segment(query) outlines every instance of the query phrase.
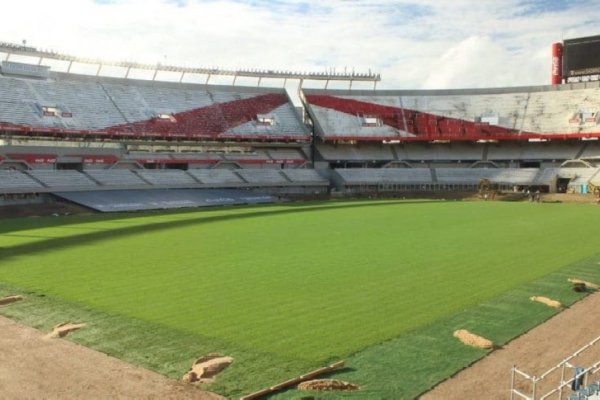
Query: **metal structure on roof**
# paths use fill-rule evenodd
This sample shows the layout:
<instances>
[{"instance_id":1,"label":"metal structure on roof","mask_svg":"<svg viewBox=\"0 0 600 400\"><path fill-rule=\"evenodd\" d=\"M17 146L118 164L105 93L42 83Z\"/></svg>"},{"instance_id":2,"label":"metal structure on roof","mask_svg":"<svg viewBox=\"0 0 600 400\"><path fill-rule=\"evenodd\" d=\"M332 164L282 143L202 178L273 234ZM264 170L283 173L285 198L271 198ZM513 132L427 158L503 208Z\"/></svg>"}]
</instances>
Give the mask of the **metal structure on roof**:
<instances>
[{"instance_id":1,"label":"metal structure on roof","mask_svg":"<svg viewBox=\"0 0 600 400\"><path fill-rule=\"evenodd\" d=\"M79 63L97 66L96 76L101 76L103 66L126 68L124 78L128 78L131 70L145 70L154 71L152 80L156 80L158 72L171 72L180 73L179 82L182 82L186 74L207 75L205 83L208 84L212 76L233 76L233 86L238 77L258 79L258 87L263 79L283 79L285 85L288 79L293 80L299 80L299 88L305 80L326 81L325 87L332 81L348 82L351 90L353 82L372 82L375 89L377 82L381 81L381 76L370 71L366 73L346 72L342 73L332 72L306 72L275 70L249 69L239 69L235 70L229 69L197 67L183 67L172 65L163 65L159 63L155 65L134 62L114 61L109 61L96 58L84 58L56 52L51 50L44 50L24 44L17 44L5 42L0 42L0 52L6 53L5 61L9 61L12 55L38 58L38 65L42 65L43 61L47 59L68 62L67 73L71 72L73 63Z\"/></svg>"}]
</instances>

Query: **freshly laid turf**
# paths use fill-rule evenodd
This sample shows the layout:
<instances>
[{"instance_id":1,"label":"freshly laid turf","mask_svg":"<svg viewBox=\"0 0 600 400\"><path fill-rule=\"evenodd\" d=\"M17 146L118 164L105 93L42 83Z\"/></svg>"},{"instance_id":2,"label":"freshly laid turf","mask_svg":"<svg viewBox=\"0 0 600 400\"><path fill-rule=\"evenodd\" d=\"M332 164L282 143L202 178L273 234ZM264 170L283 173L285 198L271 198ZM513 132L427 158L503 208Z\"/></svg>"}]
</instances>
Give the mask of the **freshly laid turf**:
<instances>
[{"instance_id":1,"label":"freshly laid turf","mask_svg":"<svg viewBox=\"0 0 600 400\"><path fill-rule=\"evenodd\" d=\"M528 300L532 294L546 295L567 304L577 298L567 290L565 267L587 279L599 280L590 266L599 250L595 236L598 207L583 205L428 201L424 202L352 202L223 209L208 211L120 216L95 216L1 221L0 240L0 295L24 291L29 300L1 311L44 329L67 318L88 323L89 328L73 335L86 344L172 376L180 376L194 357L214 350L236 357L233 365L220 375L212 389L228 395L240 395L344 357L352 370L343 374L363 385L370 398L413 397L484 353L457 345L451 336L453 330L466 327L501 344L555 312ZM434 352L446 351L453 355L445 366L426 362ZM406 372L423 370L421 376L407 377ZM45 316L40 310L56 309L56 315ZM387 383L403 377L402 387Z\"/></svg>"}]
</instances>

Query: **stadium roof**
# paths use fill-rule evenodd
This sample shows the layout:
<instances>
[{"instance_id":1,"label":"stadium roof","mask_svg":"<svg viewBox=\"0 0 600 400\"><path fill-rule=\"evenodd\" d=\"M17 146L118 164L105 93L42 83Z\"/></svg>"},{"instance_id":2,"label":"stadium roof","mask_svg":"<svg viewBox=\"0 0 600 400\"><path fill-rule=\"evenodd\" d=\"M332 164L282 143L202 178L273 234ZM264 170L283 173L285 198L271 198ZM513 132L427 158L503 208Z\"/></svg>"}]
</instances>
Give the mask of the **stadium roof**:
<instances>
[{"instance_id":1,"label":"stadium roof","mask_svg":"<svg viewBox=\"0 0 600 400\"><path fill-rule=\"evenodd\" d=\"M194 74L207 75L206 84L212 75L230 76L234 77L234 85L236 77L246 77L260 79L267 78L300 80L300 87L304 80L333 81L348 81L352 87L352 82L373 82L375 86L381 79L381 75L370 72L366 73L346 72L342 73L332 72L308 72L273 70L249 69L230 69L195 67L183 67L171 65L151 64L117 61L110 61L94 58L84 58L36 48L30 46L4 42L0 42L0 52L7 53L6 62L14 55L33 57L39 58L38 62L40 66L45 59L64 61L70 63L66 72L70 72L73 63L89 64L98 66L96 75L100 75L103 66L121 67L126 69L125 78L127 78L131 70L149 70L154 71L152 81L156 78L158 72L172 72L181 73L180 80L181 82L186 74Z\"/></svg>"}]
</instances>

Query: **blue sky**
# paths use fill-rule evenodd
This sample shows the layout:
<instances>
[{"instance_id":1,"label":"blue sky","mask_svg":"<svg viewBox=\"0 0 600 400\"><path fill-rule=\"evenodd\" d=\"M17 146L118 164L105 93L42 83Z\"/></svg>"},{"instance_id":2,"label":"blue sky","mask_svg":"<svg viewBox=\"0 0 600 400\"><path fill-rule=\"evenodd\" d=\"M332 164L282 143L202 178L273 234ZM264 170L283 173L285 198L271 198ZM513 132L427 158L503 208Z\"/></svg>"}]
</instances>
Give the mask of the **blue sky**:
<instances>
[{"instance_id":1,"label":"blue sky","mask_svg":"<svg viewBox=\"0 0 600 400\"><path fill-rule=\"evenodd\" d=\"M323 1L301 0L76 0L21 0L3 4L3 22L0 26L0 41L19 42L25 39L29 45L83 56L119 60L211 67L276 69L310 71L347 70L380 72L383 79L379 87L392 89L449 88L548 84L550 71L550 45L565 38L600 34L597 1L589 0L560 1L520 0L333 0Z\"/></svg>"}]
</instances>

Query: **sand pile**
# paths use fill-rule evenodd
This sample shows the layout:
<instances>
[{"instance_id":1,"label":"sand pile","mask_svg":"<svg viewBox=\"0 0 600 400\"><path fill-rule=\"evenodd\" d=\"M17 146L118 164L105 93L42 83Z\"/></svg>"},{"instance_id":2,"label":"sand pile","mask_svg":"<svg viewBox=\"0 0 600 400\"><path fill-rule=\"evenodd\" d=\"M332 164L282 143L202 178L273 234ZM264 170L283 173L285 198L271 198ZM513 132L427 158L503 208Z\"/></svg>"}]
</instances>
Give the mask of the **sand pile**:
<instances>
[{"instance_id":1,"label":"sand pile","mask_svg":"<svg viewBox=\"0 0 600 400\"><path fill-rule=\"evenodd\" d=\"M351 383L339 380L331 379L317 379L300 383L297 387L298 390L307 391L353 391L361 389L359 386Z\"/></svg>"},{"instance_id":2,"label":"sand pile","mask_svg":"<svg viewBox=\"0 0 600 400\"><path fill-rule=\"evenodd\" d=\"M542 296L532 296L530 299L537 302L544 304L550 307L559 309L563 308L563 306L559 301L555 300Z\"/></svg>"},{"instance_id":3,"label":"sand pile","mask_svg":"<svg viewBox=\"0 0 600 400\"><path fill-rule=\"evenodd\" d=\"M23 297L19 295L15 295L11 296L7 296L2 298L0 298L0 305L6 305L19 301L23 300Z\"/></svg>"},{"instance_id":4,"label":"sand pile","mask_svg":"<svg viewBox=\"0 0 600 400\"><path fill-rule=\"evenodd\" d=\"M61 338L76 330L80 329L86 325L84 324L76 324L67 322L55 326L51 332L45 336L46 339Z\"/></svg>"},{"instance_id":5,"label":"sand pile","mask_svg":"<svg viewBox=\"0 0 600 400\"><path fill-rule=\"evenodd\" d=\"M233 357L224 356L217 354L211 354L204 356L195 361L191 369L183 376L182 381L189 383L212 383L215 376L230 365L233 361Z\"/></svg>"},{"instance_id":6,"label":"sand pile","mask_svg":"<svg viewBox=\"0 0 600 400\"><path fill-rule=\"evenodd\" d=\"M599 286L593 283L575 278L569 278L568 281L573 284L576 285L582 285L586 288L589 289L596 290L600 288Z\"/></svg>"},{"instance_id":7,"label":"sand pile","mask_svg":"<svg viewBox=\"0 0 600 400\"><path fill-rule=\"evenodd\" d=\"M466 345L478 348L485 349L491 349L495 346L493 342L480 336L476 335L472 333L467 330L456 330L453 335L453 336L457 338Z\"/></svg>"}]
</instances>

